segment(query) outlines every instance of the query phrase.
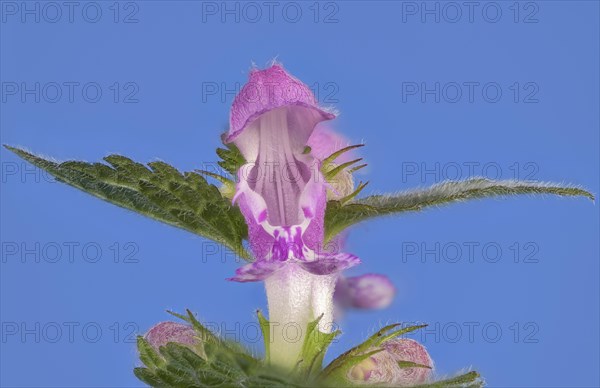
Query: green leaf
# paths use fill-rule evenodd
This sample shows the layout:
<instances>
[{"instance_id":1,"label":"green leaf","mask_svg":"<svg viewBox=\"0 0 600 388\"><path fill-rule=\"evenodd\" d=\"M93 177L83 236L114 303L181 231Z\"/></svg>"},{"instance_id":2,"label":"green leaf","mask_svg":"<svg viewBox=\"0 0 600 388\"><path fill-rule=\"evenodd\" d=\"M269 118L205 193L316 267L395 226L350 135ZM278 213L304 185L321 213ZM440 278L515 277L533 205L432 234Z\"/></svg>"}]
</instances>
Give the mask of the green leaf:
<instances>
[{"instance_id":1,"label":"green leaf","mask_svg":"<svg viewBox=\"0 0 600 388\"><path fill-rule=\"evenodd\" d=\"M360 182L357 187L353 192L346 196L338 200L341 206L342 205L343 205L355 198L369 183L370 182Z\"/></svg>"},{"instance_id":2,"label":"green leaf","mask_svg":"<svg viewBox=\"0 0 600 388\"><path fill-rule=\"evenodd\" d=\"M186 376L185 380L190 381L196 384L200 382L197 371L207 368L206 362L186 347L180 344L174 343L168 343L164 346L161 346L159 350L166 361L164 369L173 374L179 376ZM196 360L192 359L195 357Z\"/></svg>"},{"instance_id":3,"label":"green leaf","mask_svg":"<svg viewBox=\"0 0 600 388\"><path fill-rule=\"evenodd\" d=\"M419 385L415 387L422 388L445 388L470 387L468 388L482 387L484 385L480 375L475 371L471 371L471 372L451 378L423 385Z\"/></svg>"},{"instance_id":4,"label":"green leaf","mask_svg":"<svg viewBox=\"0 0 600 388\"><path fill-rule=\"evenodd\" d=\"M319 381L323 382L323 386L347 386L349 382L346 376L349 371L356 365L374 355L383 351L384 351L383 347L371 351L353 355L346 357L343 363L331 369L328 367L317 377Z\"/></svg>"},{"instance_id":5,"label":"green leaf","mask_svg":"<svg viewBox=\"0 0 600 388\"><path fill-rule=\"evenodd\" d=\"M188 308L186 311L187 315L180 314L167 310L168 313L183 320L192 325L197 334L197 338L202 342L202 352L206 354L207 358L214 360L226 354L225 357L229 357L229 361L234 361L239 368L244 369L252 366L259 361L248 354L245 348L240 344L236 342L224 340L215 334L199 322L191 311Z\"/></svg>"},{"instance_id":6,"label":"green leaf","mask_svg":"<svg viewBox=\"0 0 600 388\"><path fill-rule=\"evenodd\" d=\"M167 313L174 316L191 324L191 322L188 316L189 315L185 315L174 312L170 310L166 310ZM186 311L187 313L187 310Z\"/></svg>"},{"instance_id":7,"label":"green leaf","mask_svg":"<svg viewBox=\"0 0 600 388\"><path fill-rule=\"evenodd\" d=\"M264 316L260 310L257 310L257 314L261 331L262 332L265 350L265 362L270 364L270 324L268 320Z\"/></svg>"},{"instance_id":8,"label":"green leaf","mask_svg":"<svg viewBox=\"0 0 600 388\"><path fill-rule=\"evenodd\" d=\"M226 341L210 331L198 321L190 311L185 315L170 313L193 325L200 338L205 338L203 356L188 346L176 343L168 343L156 352L142 337L138 337L138 346L140 356L146 367L134 369L134 374L142 381L154 387L172 387L176 388L221 386L226 387L301 387L314 386L331 387L336 386L345 387L351 384L346 378L348 372L353 366L383 350L379 346L391 339L408 332L416 330L424 326L414 326L399 328L400 324L388 325L374 334L364 342L345 353L321 371L322 358L327 348L339 333L321 333L318 328L319 318L309 324L298 367L292 374L275 366L255 359L239 344ZM463 375L425 385L422 387L478 387L483 384L477 372L470 372ZM407 361L401 361L397 364L403 368L428 367ZM258 311L261 330L268 329L268 320Z\"/></svg>"},{"instance_id":9,"label":"green leaf","mask_svg":"<svg viewBox=\"0 0 600 388\"><path fill-rule=\"evenodd\" d=\"M256 358L252 357L242 345L236 342L223 339L218 336L205 327L198 321L190 310L186 310L188 315L184 320L192 324L198 334L198 338L202 339L203 343L203 350L212 366L223 364L229 365L228 370L232 371L231 366L233 366L241 371L246 372L256 366L260 362Z\"/></svg>"},{"instance_id":10,"label":"green leaf","mask_svg":"<svg viewBox=\"0 0 600 388\"><path fill-rule=\"evenodd\" d=\"M138 368L134 368L134 374L138 379L152 387L160 387L165 386L164 382L150 370L146 368L136 367Z\"/></svg>"},{"instance_id":11,"label":"green leaf","mask_svg":"<svg viewBox=\"0 0 600 388\"><path fill-rule=\"evenodd\" d=\"M406 327L395 331L385 335L378 335L373 341L373 346L380 346L386 342L390 340L394 339L402 335L424 328L428 326L426 323L422 325L415 325Z\"/></svg>"},{"instance_id":12,"label":"green leaf","mask_svg":"<svg viewBox=\"0 0 600 388\"><path fill-rule=\"evenodd\" d=\"M138 368L134 370L135 375L141 380L153 386L180 387L233 386L247 386L245 382L257 375L257 373L266 374L258 367L262 364L246 352L241 345L231 343L218 337L199 322L188 309L187 315L173 314L192 324L202 343L202 354L195 352L196 348L177 343L170 343L160 347L158 353L142 337L138 337L138 347L141 359L147 368Z\"/></svg>"},{"instance_id":13,"label":"green leaf","mask_svg":"<svg viewBox=\"0 0 600 388\"><path fill-rule=\"evenodd\" d=\"M150 369L155 369L164 366L164 360L160 356L154 349L142 336L137 336L137 346L139 353L140 360Z\"/></svg>"},{"instance_id":14,"label":"green leaf","mask_svg":"<svg viewBox=\"0 0 600 388\"><path fill-rule=\"evenodd\" d=\"M361 158L357 158L359 159L352 160L341 164L334 167L330 170L325 173L324 174L326 180L330 181L334 178L342 171L349 168L349 167L358 162L364 160Z\"/></svg>"},{"instance_id":15,"label":"green leaf","mask_svg":"<svg viewBox=\"0 0 600 388\"><path fill-rule=\"evenodd\" d=\"M224 245L243 258L249 260L250 256L243 246L243 241L247 236L247 227L245 221L238 208L231 205L231 201L221 195L217 187L208 183L201 175L193 172L180 173L177 169L163 162L152 162L148 164L150 168L119 155L110 155L103 159L111 165L73 161L59 163L40 157L21 149L5 146L9 150L36 166L47 171L61 181L113 204L215 241Z\"/></svg>"},{"instance_id":16,"label":"green leaf","mask_svg":"<svg viewBox=\"0 0 600 388\"><path fill-rule=\"evenodd\" d=\"M185 309L188 315L183 318L184 316L178 314L175 316L179 316L187 322L190 323L198 334L198 337L205 343L215 342L219 343L222 342L220 338L210 331L210 330L200 323L189 309Z\"/></svg>"},{"instance_id":17,"label":"green leaf","mask_svg":"<svg viewBox=\"0 0 600 388\"><path fill-rule=\"evenodd\" d=\"M562 196L584 196L594 201L594 196L589 192L577 187L543 183L524 182L512 180L496 181L479 178L475 178L462 181L451 181L438 184L426 189L413 190L391 195L376 195L344 203L342 201L332 200L328 201L325 216L325 240L329 241L343 230L350 226L365 220L381 216L421 210L428 207L481 198L525 194L548 194Z\"/></svg>"},{"instance_id":18,"label":"green leaf","mask_svg":"<svg viewBox=\"0 0 600 388\"><path fill-rule=\"evenodd\" d=\"M196 386L193 376L187 376L184 374L179 373L175 373L167 368L163 369L157 369L153 372L156 377L160 379L161 383L157 386L162 387L167 387L180 388Z\"/></svg>"},{"instance_id":19,"label":"green leaf","mask_svg":"<svg viewBox=\"0 0 600 388\"><path fill-rule=\"evenodd\" d=\"M265 388L270 387L276 388L285 387L306 387L306 384L302 384L291 379L280 371L280 375L273 375L273 372L277 372L271 369L269 370L261 370L258 374L249 376L247 383L244 387L261 387Z\"/></svg>"},{"instance_id":20,"label":"green leaf","mask_svg":"<svg viewBox=\"0 0 600 388\"><path fill-rule=\"evenodd\" d=\"M324 159L323 159L322 163L323 173L325 174L333 164L336 158L347 152L357 148L363 147L365 145L363 144L356 144L358 145L353 145L345 147L337 151L336 151Z\"/></svg>"},{"instance_id":21,"label":"green leaf","mask_svg":"<svg viewBox=\"0 0 600 388\"><path fill-rule=\"evenodd\" d=\"M322 372L319 378L326 381L331 380L335 381L344 379L345 374L355 365L374 354L384 350L379 348L384 342L406 333L425 327L427 325L413 326L392 331L402 324L397 323L383 327L361 344L354 347L344 353L332 361Z\"/></svg>"},{"instance_id":22,"label":"green leaf","mask_svg":"<svg viewBox=\"0 0 600 388\"><path fill-rule=\"evenodd\" d=\"M229 143L224 145L228 148L218 148L216 151L217 155L222 159L217 163L230 174L234 176L236 175L240 167L241 167L247 162L237 147L233 143Z\"/></svg>"},{"instance_id":23,"label":"green leaf","mask_svg":"<svg viewBox=\"0 0 600 388\"><path fill-rule=\"evenodd\" d=\"M398 366L403 369L406 368L419 368L432 369L432 367L428 365L416 363L411 361L398 361Z\"/></svg>"},{"instance_id":24,"label":"green leaf","mask_svg":"<svg viewBox=\"0 0 600 388\"><path fill-rule=\"evenodd\" d=\"M320 332L318 325L322 317L322 315L313 321L308 323L305 339L301 351L298 366L298 373L304 378L308 379L322 370L322 364L325 353L332 342L341 332L339 330L329 333Z\"/></svg>"},{"instance_id":25,"label":"green leaf","mask_svg":"<svg viewBox=\"0 0 600 388\"><path fill-rule=\"evenodd\" d=\"M138 368L134 369L134 374L141 380L152 386L186 387L195 386L201 386L201 380L198 375L198 371L207 370L207 363L199 356L185 345L174 343L169 343L159 349L160 354L156 352L146 340L138 336L138 349L140 354L140 358L147 368Z\"/></svg>"},{"instance_id":26,"label":"green leaf","mask_svg":"<svg viewBox=\"0 0 600 388\"><path fill-rule=\"evenodd\" d=\"M203 170L194 170L203 175L214 179L221 183L220 191L224 197L230 200L235 196L236 186L235 180L231 178L236 177L239 169L246 163L245 159L237 147L232 143L227 144L223 143L226 148L219 148L215 151L221 160L218 163L230 177L221 175L220 173Z\"/></svg>"}]
</instances>

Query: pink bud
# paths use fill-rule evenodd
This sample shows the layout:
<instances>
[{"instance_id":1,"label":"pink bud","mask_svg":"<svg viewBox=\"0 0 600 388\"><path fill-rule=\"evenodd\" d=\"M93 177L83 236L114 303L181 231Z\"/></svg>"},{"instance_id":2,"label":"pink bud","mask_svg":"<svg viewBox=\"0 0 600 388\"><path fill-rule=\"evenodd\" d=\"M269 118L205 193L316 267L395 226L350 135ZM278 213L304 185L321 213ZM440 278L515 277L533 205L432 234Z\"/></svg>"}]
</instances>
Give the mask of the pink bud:
<instances>
[{"instance_id":1,"label":"pink bud","mask_svg":"<svg viewBox=\"0 0 600 388\"><path fill-rule=\"evenodd\" d=\"M365 274L356 277L340 278L336 286L335 295L336 302L342 307L351 307L363 309L383 309L390 305L394 298L396 290L389 278L384 275L378 274Z\"/></svg>"},{"instance_id":2,"label":"pink bud","mask_svg":"<svg viewBox=\"0 0 600 388\"><path fill-rule=\"evenodd\" d=\"M367 385L376 384L386 384L403 387L426 383L430 379L432 374L433 362L425 348L416 341L409 339L395 339L387 342L382 346L384 350L368 358L355 366L349 371L348 376L349 380L355 383ZM409 362L431 367L406 367L402 368L398 363L402 361Z\"/></svg>"},{"instance_id":3,"label":"pink bud","mask_svg":"<svg viewBox=\"0 0 600 388\"><path fill-rule=\"evenodd\" d=\"M322 160L328 157L335 152L352 144L342 135L335 131L329 125L322 123L315 127L313 132L308 140L307 145L311 148L311 152L317 159ZM354 152L350 151L340 155L335 161L339 164L344 163L351 160L355 157Z\"/></svg>"},{"instance_id":4,"label":"pink bud","mask_svg":"<svg viewBox=\"0 0 600 388\"><path fill-rule=\"evenodd\" d=\"M154 349L158 350L158 348L165 345L170 342L180 343L186 345L194 345L200 343L192 326L174 322L167 321L159 323L154 326L146 333L145 338Z\"/></svg>"}]
</instances>

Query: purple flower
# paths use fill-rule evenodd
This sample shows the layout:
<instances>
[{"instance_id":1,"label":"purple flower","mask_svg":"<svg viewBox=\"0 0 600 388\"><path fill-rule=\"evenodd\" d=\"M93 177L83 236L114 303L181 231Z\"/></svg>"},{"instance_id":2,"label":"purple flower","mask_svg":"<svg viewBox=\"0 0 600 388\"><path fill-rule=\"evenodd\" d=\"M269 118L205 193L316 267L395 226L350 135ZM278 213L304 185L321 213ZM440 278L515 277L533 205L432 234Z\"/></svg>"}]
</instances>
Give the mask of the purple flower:
<instances>
[{"instance_id":1,"label":"purple flower","mask_svg":"<svg viewBox=\"0 0 600 388\"><path fill-rule=\"evenodd\" d=\"M389 306L392 302L396 293L396 288L388 277L384 275L371 273L353 277L339 276L334 293L334 301L336 305L335 316L340 318L343 314L344 310L351 309L383 309ZM347 233L343 233L334 238L334 243L340 248L344 247L347 236Z\"/></svg>"},{"instance_id":2,"label":"purple flower","mask_svg":"<svg viewBox=\"0 0 600 388\"><path fill-rule=\"evenodd\" d=\"M373 309L382 309L388 307L394 299L396 289L388 277L380 274L366 274L354 277L339 277L335 291L334 298L339 307L344 308Z\"/></svg>"},{"instance_id":3,"label":"purple flower","mask_svg":"<svg viewBox=\"0 0 600 388\"><path fill-rule=\"evenodd\" d=\"M225 142L234 142L247 162L238 172L238 181L233 202L238 204L248 226L250 247L257 260L238 269L232 280L240 282L265 281L269 308L269 318L274 328L270 357L282 365L294 367L302 344L302 335L308 322L320 316L319 329L324 332L330 331L333 318L333 294L338 273L359 263L359 259L351 254L323 252L325 210L327 183L320 170L319 159L311 152L306 152L307 143L317 124L335 117L333 113L319 106L311 90L300 81L291 76L278 64L267 69L251 71L249 81L235 98L230 114L230 128ZM301 332L300 338L289 339L290 325Z\"/></svg>"},{"instance_id":4,"label":"purple flower","mask_svg":"<svg viewBox=\"0 0 600 388\"><path fill-rule=\"evenodd\" d=\"M357 264L359 259L351 255L322 253L324 212L326 203L326 182L320 171L318 159L304 150L315 127L319 122L335 118L333 114L318 106L313 94L307 86L291 76L279 64L264 70L252 70L249 81L235 98L231 111L230 128L226 141L236 143L247 162L238 172L238 183L233 201L238 203L249 227L249 241L257 261L240 269L232 280L241 281L252 281L263 280L286 265L294 264L311 273L319 275L328 275Z\"/></svg>"},{"instance_id":5,"label":"purple flower","mask_svg":"<svg viewBox=\"0 0 600 388\"><path fill-rule=\"evenodd\" d=\"M349 372L347 377L353 383L366 385L381 384L388 386L398 386L402 387L423 384L429 381L432 376L433 363L426 349L416 341L409 339L397 339L388 341L381 346L384 350L369 357L352 368ZM409 367L400 364L403 362L418 364L419 366Z\"/></svg>"},{"instance_id":6,"label":"purple flower","mask_svg":"<svg viewBox=\"0 0 600 388\"><path fill-rule=\"evenodd\" d=\"M191 326L174 322L167 321L156 324L144 336L150 345L156 350L170 342L173 342L192 346L200 343L199 339L196 336L196 332Z\"/></svg>"}]
</instances>

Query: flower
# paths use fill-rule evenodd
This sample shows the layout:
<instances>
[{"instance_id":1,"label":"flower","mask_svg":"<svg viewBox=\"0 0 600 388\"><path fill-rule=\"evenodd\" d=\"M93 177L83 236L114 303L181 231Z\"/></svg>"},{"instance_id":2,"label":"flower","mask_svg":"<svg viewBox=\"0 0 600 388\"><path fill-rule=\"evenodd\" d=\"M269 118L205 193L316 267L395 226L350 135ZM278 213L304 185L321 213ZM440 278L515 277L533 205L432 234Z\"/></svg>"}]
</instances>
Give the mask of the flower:
<instances>
[{"instance_id":1,"label":"flower","mask_svg":"<svg viewBox=\"0 0 600 388\"><path fill-rule=\"evenodd\" d=\"M238 146L247 163L238 170L238 181L233 201L238 204L248 226L250 247L257 260L238 269L231 280L240 282L265 281L269 310L269 316L273 329L270 353L272 362L291 368L296 364L308 322L320 317L319 331L330 332L333 321L333 294L339 272L358 264L360 260L354 255L337 252L324 252L324 218L327 183L320 170L319 160L310 152L306 152L308 141L318 123L335 118L334 114L318 105L313 94L307 86L287 73L281 66L276 64L265 70L252 70L249 81L234 99L230 117L230 128L225 140Z\"/></svg>"},{"instance_id":2,"label":"flower","mask_svg":"<svg viewBox=\"0 0 600 388\"><path fill-rule=\"evenodd\" d=\"M387 276L379 274L366 274L354 277L339 277L334 294L334 299L337 305L341 308L347 308L351 307L361 309L382 309L388 307L393 300L396 291L394 286Z\"/></svg>"},{"instance_id":3,"label":"flower","mask_svg":"<svg viewBox=\"0 0 600 388\"><path fill-rule=\"evenodd\" d=\"M196 332L191 326L174 322L166 321L157 324L150 329L145 335L145 338L152 347L156 350L170 342L173 342L191 346L196 345L200 342L196 336Z\"/></svg>"},{"instance_id":4,"label":"flower","mask_svg":"<svg viewBox=\"0 0 600 388\"><path fill-rule=\"evenodd\" d=\"M411 386L425 383L431 379L432 375L433 362L430 357L426 349L416 341L411 339L395 339L386 342L382 345L383 351L373 355L351 368L347 377L352 383L368 385L381 384L396 386ZM416 366L400 365L401 362L419 364Z\"/></svg>"},{"instance_id":5,"label":"flower","mask_svg":"<svg viewBox=\"0 0 600 388\"><path fill-rule=\"evenodd\" d=\"M241 281L251 281L262 280L291 262L314 274L323 275L333 273L358 263L357 258L351 255L322 253L326 182L320 171L318 161L312 154L304 151L311 134L319 122L332 119L336 115L318 106L312 93L308 87L289 75L279 64L264 70L252 70L249 81L235 98L231 111L229 132L225 142L235 142L247 162L238 172L238 182L233 202L238 203L249 227L249 238L256 262L241 268L232 280Z\"/></svg>"}]
</instances>

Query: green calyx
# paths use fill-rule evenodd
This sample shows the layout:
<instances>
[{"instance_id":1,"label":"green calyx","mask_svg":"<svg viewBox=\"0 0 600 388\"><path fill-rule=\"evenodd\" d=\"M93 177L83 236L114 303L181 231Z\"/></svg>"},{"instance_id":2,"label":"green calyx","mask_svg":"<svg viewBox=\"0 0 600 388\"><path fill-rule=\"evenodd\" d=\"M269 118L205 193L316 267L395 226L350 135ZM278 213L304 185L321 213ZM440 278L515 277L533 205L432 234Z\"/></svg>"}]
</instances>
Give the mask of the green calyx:
<instances>
[{"instance_id":1,"label":"green calyx","mask_svg":"<svg viewBox=\"0 0 600 388\"><path fill-rule=\"evenodd\" d=\"M258 358L240 344L222 339L199 322L188 309L186 315L168 312L193 326L200 344L192 347L176 343L170 343L155 350L142 336L138 337L138 350L143 366L134 369L134 373L141 381L154 387L171 387L175 388L215 386L240 387L338 387L361 386L348 379L348 373L355 365L383 350L382 345L389 341L420 329L427 325L403 327L399 324L385 326L362 343L345 352L323 368L323 359L328 348L341 332L322 333L318 328L319 317L307 325L305 340L296 366L292 371L279 369L269 359L269 322L260 311L257 312L259 323L265 342L265 358ZM436 381L419 387L481 387L483 383L479 375L474 371L448 379ZM400 368L422 368L426 366L408 362L399 362Z\"/></svg>"}]
</instances>

